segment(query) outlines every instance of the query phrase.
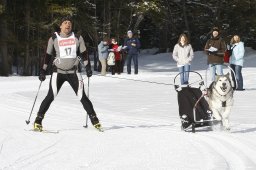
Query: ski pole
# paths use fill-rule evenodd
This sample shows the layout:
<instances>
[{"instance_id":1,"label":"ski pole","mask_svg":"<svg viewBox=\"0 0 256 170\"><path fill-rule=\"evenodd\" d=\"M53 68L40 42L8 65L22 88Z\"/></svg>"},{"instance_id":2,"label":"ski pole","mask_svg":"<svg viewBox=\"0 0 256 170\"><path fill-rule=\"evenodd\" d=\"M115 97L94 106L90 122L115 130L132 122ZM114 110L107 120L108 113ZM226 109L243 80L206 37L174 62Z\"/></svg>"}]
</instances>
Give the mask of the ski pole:
<instances>
[{"instance_id":1,"label":"ski pole","mask_svg":"<svg viewBox=\"0 0 256 170\"><path fill-rule=\"evenodd\" d=\"M32 114L35 103L37 99L38 95L42 82L41 80L36 96L32 107L28 120L25 121L27 125L30 123L30 119Z\"/></svg>"},{"instance_id":2,"label":"ski pole","mask_svg":"<svg viewBox=\"0 0 256 170\"><path fill-rule=\"evenodd\" d=\"M88 100L89 98L89 88L90 78L88 76L88 83L87 94ZM88 126L88 116L89 116L87 112L86 121L86 125L83 127L87 128Z\"/></svg>"}]
</instances>

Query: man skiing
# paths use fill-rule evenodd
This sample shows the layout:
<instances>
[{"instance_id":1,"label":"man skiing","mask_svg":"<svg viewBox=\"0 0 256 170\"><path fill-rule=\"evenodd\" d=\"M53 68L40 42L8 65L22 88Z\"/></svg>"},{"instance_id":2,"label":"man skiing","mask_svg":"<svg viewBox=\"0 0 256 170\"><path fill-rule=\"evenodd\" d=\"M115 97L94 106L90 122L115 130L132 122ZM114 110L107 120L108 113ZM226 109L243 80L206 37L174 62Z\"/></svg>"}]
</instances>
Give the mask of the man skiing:
<instances>
[{"instance_id":1,"label":"man skiing","mask_svg":"<svg viewBox=\"0 0 256 170\"><path fill-rule=\"evenodd\" d=\"M81 74L80 75L81 69L79 66L80 59L79 56L83 59L83 63L86 69L87 77L91 77L92 75L91 67L83 38L82 36L76 36L72 31L72 22L70 18L66 17L61 20L59 33L55 32L49 40L43 66L40 70L39 80L44 82L45 78L46 70L49 64L53 64L53 72L51 76L49 90L47 95L41 104L41 105L34 123L34 130L39 131L43 131L42 121L44 117L46 112L50 106L50 105L58 93L61 87L66 80L69 83L76 94L79 98L91 121L94 127L99 130L101 129L101 124L100 124L91 102L87 97L84 90L83 80ZM52 63L50 63L52 57L55 51L56 56Z\"/></svg>"}]
</instances>

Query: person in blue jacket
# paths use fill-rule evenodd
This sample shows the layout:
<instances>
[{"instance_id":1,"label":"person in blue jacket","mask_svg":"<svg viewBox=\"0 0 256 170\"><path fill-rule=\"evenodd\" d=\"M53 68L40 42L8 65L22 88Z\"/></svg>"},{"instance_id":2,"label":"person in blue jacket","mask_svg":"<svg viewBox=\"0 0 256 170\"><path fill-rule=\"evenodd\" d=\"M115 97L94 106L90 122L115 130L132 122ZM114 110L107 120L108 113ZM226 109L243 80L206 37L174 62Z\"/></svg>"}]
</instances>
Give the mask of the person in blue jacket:
<instances>
[{"instance_id":1,"label":"person in blue jacket","mask_svg":"<svg viewBox=\"0 0 256 170\"><path fill-rule=\"evenodd\" d=\"M124 43L124 47L127 51L127 73L130 74L131 74L131 61L133 58L134 66L134 74L138 74L138 56L139 50L141 45L139 39L134 37L133 36L132 30L131 32L130 29L127 33L128 38L125 39Z\"/></svg>"},{"instance_id":2,"label":"person in blue jacket","mask_svg":"<svg viewBox=\"0 0 256 170\"><path fill-rule=\"evenodd\" d=\"M244 90L243 86L243 82L242 69L244 61L244 55L245 51L244 44L245 43L241 42L240 38L238 35L234 35L232 39L231 40L231 44L232 54L229 62L231 67L235 73L235 76L232 71L232 77L234 81L236 76L237 84L235 80L234 83L235 81L235 86L236 90L240 90L240 91Z\"/></svg>"},{"instance_id":3,"label":"person in blue jacket","mask_svg":"<svg viewBox=\"0 0 256 170\"><path fill-rule=\"evenodd\" d=\"M106 75L107 62L108 52L109 45L108 42L108 38L103 38L103 39L98 45L98 54L100 62L102 67L101 68L101 75L104 76Z\"/></svg>"}]
</instances>

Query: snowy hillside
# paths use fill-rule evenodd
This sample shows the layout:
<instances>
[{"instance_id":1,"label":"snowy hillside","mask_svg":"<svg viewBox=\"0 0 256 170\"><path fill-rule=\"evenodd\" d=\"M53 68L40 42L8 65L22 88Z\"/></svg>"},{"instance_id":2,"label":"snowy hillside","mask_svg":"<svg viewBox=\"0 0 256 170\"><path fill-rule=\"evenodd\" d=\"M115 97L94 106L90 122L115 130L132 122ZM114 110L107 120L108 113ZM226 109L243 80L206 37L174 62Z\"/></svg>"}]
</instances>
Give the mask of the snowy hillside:
<instances>
[{"instance_id":1,"label":"snowy hillside","mask_svg":"<svg viewBox=\"0 0 256 170\"><path fill-rule=\"evenodd\" d=\"M224 170L228 169L239 170L251 170L256 169L256 121L255 106L256 100L255 96L256 86L256 52L247 48L243 71L245 91L235 92L235 103L231 115L231 132L226 132L218 130L214 131L203 130L194 134L180 131L180 121L178 115L177 93L172 86L110 78L94 75L90 81L90 98L105 130L104 134L97 131L90 124L88 129L82 128L85 124L86 114L70 86L65 83L56 99L52 104L43 122L43 126L50 130L59 131L59 134L47 133L38 133L30 131L41 102L46 95L49 84L49 75L42 85L35 107L30 125L26 125L25 121L28 117L40 82L37 77L0 77L0 170L108 170ZM134 79L170 84L177 73L176 65L171 58L170 54L162 54L152 55L142 54L139 59L140 71L138 76L124 74L115 77ZM202 52L196 52L192 66L192 70L198 71L205 77L206 57ZM85 74L85 83L88 83Z\"/></svg>"}]
</instances>

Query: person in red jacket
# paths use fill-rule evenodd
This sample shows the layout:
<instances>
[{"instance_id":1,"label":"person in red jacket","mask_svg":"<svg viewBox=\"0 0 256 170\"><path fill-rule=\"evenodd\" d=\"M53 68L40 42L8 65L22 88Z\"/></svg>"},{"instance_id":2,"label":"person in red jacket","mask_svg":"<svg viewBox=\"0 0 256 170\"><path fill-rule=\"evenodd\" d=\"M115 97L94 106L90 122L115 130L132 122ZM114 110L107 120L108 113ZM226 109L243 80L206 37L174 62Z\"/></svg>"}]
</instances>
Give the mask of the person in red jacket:
<instances>
[{"instance_id":1,"label":"person in red jacket","mask_svg":"<svg viewBox=\"0 0 256 170\"><path fill-rule=\"evenodd\" d=\"M109 46L109 51L113 51L115 55L115 65L111 67L112 76L113 75L116 73L120 74L121 72L122 67L121 62L121 56L120 51L121 49L118 44L115 38L112 38L111 41L110 48Z\"/></svg>"}]
</instances>

